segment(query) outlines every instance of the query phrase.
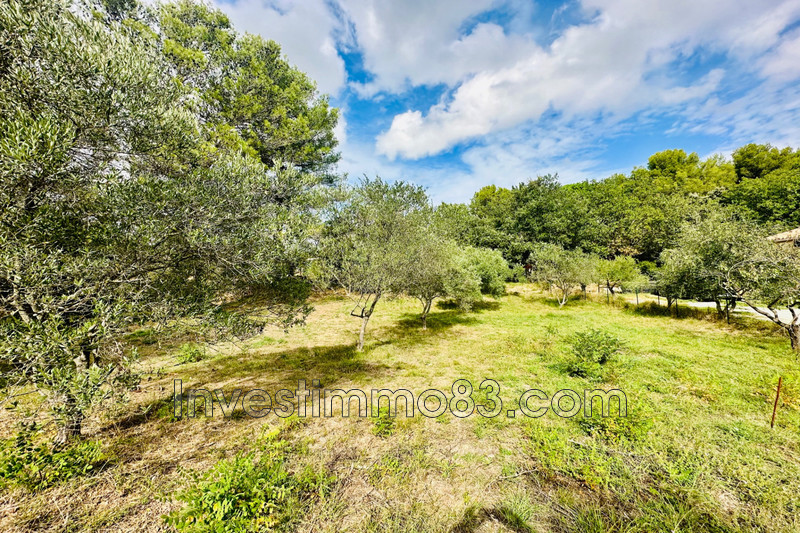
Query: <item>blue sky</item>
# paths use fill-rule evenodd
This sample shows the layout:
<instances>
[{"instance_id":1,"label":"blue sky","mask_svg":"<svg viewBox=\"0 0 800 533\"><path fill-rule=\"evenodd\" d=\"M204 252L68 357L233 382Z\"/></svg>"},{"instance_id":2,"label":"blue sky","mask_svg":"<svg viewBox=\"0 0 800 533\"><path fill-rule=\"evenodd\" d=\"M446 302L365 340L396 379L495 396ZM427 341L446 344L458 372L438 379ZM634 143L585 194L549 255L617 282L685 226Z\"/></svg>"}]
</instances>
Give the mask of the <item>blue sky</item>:
<instances>
[{"instance_id":1,"label":"blue sky","mask_svg":"<svg viewBox=\"0 0 800 533\"><path fill-rule=\"evenodd\" d=\"M466 201L484 184L510 186L536 175L557 172L563 183L602 178L644 164L652 152L677 147L705 156L729 151L750 141L800 147L800 1L642 0L521 1L515 0L216 0L238 29L279 41L288 59L310 75L343 113L337 133L342 154L340 170L354 177L364 174L407 180L426 186L435 201Z\"/></svg>"}]
</instances>

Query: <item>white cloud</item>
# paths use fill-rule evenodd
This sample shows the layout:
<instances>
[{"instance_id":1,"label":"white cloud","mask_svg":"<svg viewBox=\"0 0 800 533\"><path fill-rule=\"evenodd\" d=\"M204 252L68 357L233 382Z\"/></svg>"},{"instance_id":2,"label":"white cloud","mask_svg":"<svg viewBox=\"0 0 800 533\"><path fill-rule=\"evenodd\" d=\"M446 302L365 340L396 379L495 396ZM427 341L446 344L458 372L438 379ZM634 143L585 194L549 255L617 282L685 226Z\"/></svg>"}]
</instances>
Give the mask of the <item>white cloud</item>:
<instances>
[{"instance_id":1,"label":"white cloud","mask_svg":"<svg viewBox=\"0 0 800 533\"><path fill-rule=\"evenodd\" d=\"M743 61L761 53L778 41L780 32L800 13L800 1L738 3L734 6L728 1L662 0L658 2L634 0L584 0L582 6L587 14L598 13L590 22L569 27L546 49L527 42L516 49L526 51L522 59L513 53L507 58L497 55L493 67L484 68L459 86L448 100L431 107L425 114L415 109L395 116L389 129L377 138L376 150L392 159L398 156L414 159L439 153L463 141L479 137L539 118L549 109L572 116L602 112L624 117L653 106L664 109L712 94L722 78L722 70L712 71L703 79L685 88L658 75L665 66L689 56L700 47L731 53ZM788 48L788 52L775 54L778 58L793 57L796 48Z\"/></svg>"},{"instance_id":2,"label":"white cloud","mask_svg":"<svg viewBox=\"0 0 800 533\"><path fill-rule=\"evenodd\" d=\"M766 81L743 96L730 101L724 101L718 98L712 98L705 102L690 106L685 110L686 122L683 127L686 131L724 136L728 141L728 146L739 146L750 142L769 143L779 146L796 145L800 139L800 86L793 84L778 86Z\"/></svg>"},{"instance_id":3,"label":"white cloud","mask_svg":"<svg viewBox=\"0 0 800 533\"><path fill-rule=\"evenodd\" d=\"M278 42L290 62L309 75L317 84L320 92L335 95L345 86L346 80L345 65L337 50L335 36L341 24L328 7L325 0L240 0L233 3L222 3L216 0L218 7L228 14L237 30L250 32Z\"/></svg>"},{"instance_id":4,"label":"white cloud","mask_svg":"<svg viewBox=\"0 0 800 533\"><path fill-rule=\"evenodd\" d=\"M767 77L781 81L789 81L800 78L800 30L795 30L791 36L787 36L776 48L772 53L766 56L762 62L761 73Z\"/></svg>"},{"instance_id":5,"label":"white cloud","mask_svg":"<svg viewBox=\"0 0 800 533\"><path fill-rule=\"evenodd\" d=\"M493 0L438 0L434 3L427 0L398 1L392 0L340 0L340 4L352 24L357 45L363 55L364 65L374 76L374 81L356 87L362 95L368 96L380 91L401 92L409 86L444 83L449 84L457 83L467 75L490 67L502 56L515 53L529 44L529 39L519 36L508 37L498 25L486 23L477 25L468 35L462 35L462 25L472 17L489 9L500 2Z\"/></svg>"},{"instance_id":6,"label":"white cloud","mask_svg":"<svg viewBox=\"0 0 800 533\"><path fill-rule=\"evenodd\" d=\"M675 124L664 134L700 133L720 136L727 147L753 141L792 145L800 141L800 90L791 85L800 77L800 29L786 30L800 15L800 0L770 0L743 2L728 0L582 0L566 3L549 17L531 0L240 0L230 3L214 0L231 17L236 27L278 41L291 61L317 81L322 91L343 97L350 107L360 103L346 91L347 72L336 47L360 53L370 81L350 84L360 98L390 99L415 87L445 85L445 92L438 104L394 115L390 128L375 139L364 137L361 123L347 124L343 114L336 132L343 158L338 168L354 176L379 174L388 179L404 179L427 184L436 201L464 201L484 183L508 186L538 174L559 172L563 181L603 177L618 169L603 167L602 146L611 136L646 127L645 121L673 115ZM460 161L453 169L402 161L441 153L456 146ZM502 27L486 18L477 25L475 17L500 6L517 14ZM697 72L696 57L724 58L706 72ZM578 13L583 19L564 28Z\"/></svg>"},{"instance_id":7,"label":"white cloud","mask_svg":"<svg viewBox=\"0 0 800 533\"><path fill-rule=\"evenodd\" d=\"M602 152L597 142L601 132L607 136L625 132L624 124L605 118L601 127L597 129L597 117L550 122L545 128L540 124L526 124L484 137L481 142L464 150L461 156L461 165L436 166L428 164L413 165L400 160L390 161L376 154L369 143L350 141L342 151L343 159L339 166L341 170L350 174L351 179L359 177L365 173L370 176L378 175L390 180L400 179L426 185L433 202L468 202L475 191L484 185L491 183L505 187L510 187L530 178L546 174L557 174L563 183L602 178L621 170L616 168L605 168L596 156Z\"/></svg>"}]
</instances>

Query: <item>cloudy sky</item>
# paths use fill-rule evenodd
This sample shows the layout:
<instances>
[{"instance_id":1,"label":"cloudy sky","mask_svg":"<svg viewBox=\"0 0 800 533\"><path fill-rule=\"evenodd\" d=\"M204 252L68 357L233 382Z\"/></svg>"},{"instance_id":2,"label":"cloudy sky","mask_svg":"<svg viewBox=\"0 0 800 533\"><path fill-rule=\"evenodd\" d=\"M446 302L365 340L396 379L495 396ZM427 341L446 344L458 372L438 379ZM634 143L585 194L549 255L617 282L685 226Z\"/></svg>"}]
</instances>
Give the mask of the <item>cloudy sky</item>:
<instances>
[{"instance_id":1,"label":"cloudy sky","mask_svg":"<svg viewBox=\"0 0 800 533\"><path fill-rule=\"evenodd\" d=\"M676 147L706 155L725 153L748 141L800 147L800 0L586 0L566 2L503 0L215 0L239 28L280 42L288 59L311 76L343 114L338 131L343 158L339 169L352 177L367 174L424 184L436 201L467 201L480 186L492 183L506 187L540 174L556 172L564 183L602 177L640 165L655 151Z\"/></svg>"}]
</instances>

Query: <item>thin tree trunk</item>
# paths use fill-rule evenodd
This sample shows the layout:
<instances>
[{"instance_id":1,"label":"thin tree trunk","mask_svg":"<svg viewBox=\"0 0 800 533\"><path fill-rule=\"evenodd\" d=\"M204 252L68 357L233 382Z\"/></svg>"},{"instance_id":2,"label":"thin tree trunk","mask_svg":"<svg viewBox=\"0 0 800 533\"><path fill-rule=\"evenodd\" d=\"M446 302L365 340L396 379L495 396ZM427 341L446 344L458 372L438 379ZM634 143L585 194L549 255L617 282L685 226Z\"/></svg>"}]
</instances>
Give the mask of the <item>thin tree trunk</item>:
<instances>
[{"instance_id":1,"label":"thin tree trunk","mask_svg":"<svg viewBox=\"0 0 800 533\"><path fill-rule=\"evenodd\" d=\"M790 338L791 348L795 351L800 352L800 311L793 307L789 307L788 309L793 319L788 323L783 321L780 317L779 313L769 304L765 309L759 307L749 300L742 299L749 307L785 330Z\"/></svg>"},{"instance_id":2,"label":"thin tree trunk","mask_svg":"<svg viewBox=\"0 0 800 533\"><path fill-rule=\"evenodd\" d=\"M367 314L362 317L362 324L359 333L359 337L357 345L357 351L363 351L364 342L365 338L365 333L369 319L370 318Z\"/></svg>"},{"instance_id":3,"label":"thin tree trunk","mask_svg":"<svg viewBox=\"0 0 800 533\"><path fill-rule=\"evenodd\" d=\"M83 414L77 408L77 400L73 397L69 396L64 400L65 414L65 418L59 426L56 438L54 444L58 446L65 445L80 438L82 429L82 422L84 418Z\"/></svg>"},{"instance_id":4,"label":"thin tree trunk","mask_svg":"<svg viewBox=\"0 0 800 533\"><path fill-rule=\"evenodd\" d=\"M359 334L359 338L357 346L357 351L363 351L364 342L365 338L365 334L368 322L381 295L380 293L375 295L374 299L368 308L366 307L363 309L361 319L362 317L362 323Z\"/></svg>"},{"instance_id":5,"label":"thin tree trunk","mask_svg":"<svg viewBox=\"0 0 800 533\"><path fill-rule=\"evenodd\" d=\"M54 442L57 445L64 445L80 438L82 429L82 417L75 417L59 428L56 438Z\"/></svg>"},{"instance_id":6,"label":"thin tree trunk","mask_svg":"<svg viewBox=\"0 0 800 533\"><path fill-rule=\"evenodd\" d=\"M429 300L424 303L423 312L421 316L422 322L422 329L425 330L427 329L427 317L430 311L432 304L432 300Z\"/></svg>"}]
</instances>

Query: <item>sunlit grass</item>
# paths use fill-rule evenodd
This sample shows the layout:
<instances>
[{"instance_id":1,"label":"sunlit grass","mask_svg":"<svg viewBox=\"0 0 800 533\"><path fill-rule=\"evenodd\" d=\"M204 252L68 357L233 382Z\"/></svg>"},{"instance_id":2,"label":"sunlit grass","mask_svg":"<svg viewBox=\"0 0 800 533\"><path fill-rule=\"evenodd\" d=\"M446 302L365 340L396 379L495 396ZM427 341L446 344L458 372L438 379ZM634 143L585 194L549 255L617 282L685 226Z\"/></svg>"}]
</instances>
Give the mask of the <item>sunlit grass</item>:
<instances>
[{"instance_id":1,"label":"sunlit grass","mask_svg":"<svg viewBox=\"0 0 800 533\"><path fill-rule=\"evenodd\" d=\"M144 362L163 369L135 395L124 416L109 421L90 438L103 440L118 459L114 467L93 479L35 495L17 495L25 504L0 526L66 531L56 505L70 509L73 530L111 524L121 528L158 530L161 515L179 505L168 497L182 483L181 469L205 470L219 461L246 452L265 427L277 427L300 451L288 467L297 472L309 464L335 477L332 493L296 510L301 530L334 531L483 531L488 523L498 531L798 531L800 460L800 364L788 347L788 342L765 323L737 317L730 326L699 310L678 319L663 315L657 308L575 299L563 308L526 285L513 285L499 302L488 300L468 314L441 304L430 314L427 331L420 328L418 301L400 298L381 302L370 324L365 352L354 351L358 321L349 316L348 301L332 295L318 299L306 325L285 333L272 329L249 341L209 350L207 359L176 365L173 358L181 345L153 344L152 334L140 335L150 350ZM218 407L214 418L174 419L171 408L172 379L182 379L184 387L222 388L228 395L234 388L295 389L299 380L320 380L321 388L405 388L416 394L433 387L448 393L455 379L469 379L476 389L472 397L482 403L487 395L476 388L488 378L500 383L503 411L495 418L418 417L391 422L339 417L286 421L272 414L257 420L240 414L224 420ZM621 388L628 398L629 418L624 421L581 421L582 417L560 418L551 412L535 420L520 415L516 401L526 389L537 388L551 395L561 389ZM604 367L601 380L570 376L565 370L572 334L591 329L603 329L623 342L626 349ZM784 386L775 429L769 427L777 376L783 376ZM91 503L99 495L108 503L98 512L91 512Z\"/></svg>"}]
</instances>

